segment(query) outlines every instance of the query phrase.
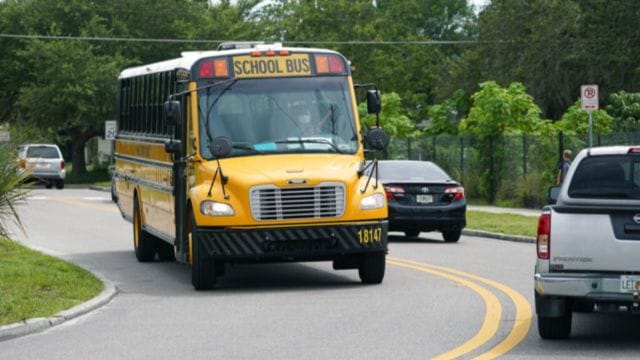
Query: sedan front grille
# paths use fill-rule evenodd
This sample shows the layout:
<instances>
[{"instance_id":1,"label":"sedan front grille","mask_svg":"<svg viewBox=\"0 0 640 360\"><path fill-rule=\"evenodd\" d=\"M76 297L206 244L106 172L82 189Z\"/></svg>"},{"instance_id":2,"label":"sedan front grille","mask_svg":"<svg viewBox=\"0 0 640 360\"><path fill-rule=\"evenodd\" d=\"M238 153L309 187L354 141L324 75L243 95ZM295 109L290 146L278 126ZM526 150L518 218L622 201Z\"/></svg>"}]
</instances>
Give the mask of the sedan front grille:
<instances>
[{"instance_id":1,"label":"sedan front grille","mask_svg":"<svg viewBox=\"0 0 640 360\"><path fill-rule=\"evenodd\" d=\"M257 221L296 219L308 219L333 218L342 216L344 212L345 200L345 185L338 183L322 183L317 186L309 187L295 187L281 188L274 185L266 185L253 187L250 191L250 198L252 215Z\"/></svg>"}]
</instances>

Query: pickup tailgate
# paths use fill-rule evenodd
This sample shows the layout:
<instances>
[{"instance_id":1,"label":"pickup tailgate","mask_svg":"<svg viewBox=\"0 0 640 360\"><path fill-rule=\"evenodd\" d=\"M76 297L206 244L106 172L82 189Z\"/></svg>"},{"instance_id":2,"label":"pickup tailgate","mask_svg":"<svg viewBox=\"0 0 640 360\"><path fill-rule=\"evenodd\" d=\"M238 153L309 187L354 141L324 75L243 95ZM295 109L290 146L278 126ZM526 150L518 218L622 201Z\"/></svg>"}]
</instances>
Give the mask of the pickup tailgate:
<instances>
[{"instance_id":1,"label":"pickup tailgate","mask_svg":"<svg viewBox=\"0 0 640 360\"><path fill-rule=\"evenodd\" d=\"M551 219L550 244L550 270L565 271L601 271L624 272L640 272L640 222L640 210L617 209L577 208L552 208Z\"/></svg>"}]
</instances>

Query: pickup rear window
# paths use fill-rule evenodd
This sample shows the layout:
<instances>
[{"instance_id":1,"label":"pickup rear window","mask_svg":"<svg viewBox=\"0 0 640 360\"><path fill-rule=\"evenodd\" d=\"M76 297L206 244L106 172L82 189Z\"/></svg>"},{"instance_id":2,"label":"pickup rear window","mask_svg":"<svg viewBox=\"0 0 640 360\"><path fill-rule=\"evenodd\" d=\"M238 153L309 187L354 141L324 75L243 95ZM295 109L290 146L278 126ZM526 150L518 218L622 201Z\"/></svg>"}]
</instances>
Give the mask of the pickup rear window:
<instances>
[{"instance_id":1,"label":"pickup rear window","mask_svg":"<svg viewBox=\"0 0 640 360\"><path fill-rule=\"evenodd\" d=\"M584 158L579 164L572 178L568 191L569 196L573 198L621 199L640 199L640 156L633 154L622 155L595 156Z\"/></svg>"}]
</instances>

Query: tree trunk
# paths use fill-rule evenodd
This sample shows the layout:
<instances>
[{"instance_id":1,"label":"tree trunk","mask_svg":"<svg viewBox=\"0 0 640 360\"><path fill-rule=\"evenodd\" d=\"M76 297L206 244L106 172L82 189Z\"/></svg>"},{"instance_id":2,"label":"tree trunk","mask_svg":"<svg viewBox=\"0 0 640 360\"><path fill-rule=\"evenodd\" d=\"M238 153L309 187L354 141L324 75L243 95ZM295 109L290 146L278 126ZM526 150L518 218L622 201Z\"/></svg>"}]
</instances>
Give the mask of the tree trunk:
<instances>
[{"instance_id":1,"label":"tree trunk","mask_svg":"<svg viewBox=\"0 0 640 360\"><path fill-rule=\"evenodd\" d=\"M86 166L85 155L84 149L85 149L86 142L94 136L97 136L92 132L86 132L84 133L76 134L76 136L73 136L72 149L72 165L73 163L72 173L75 175L83 174L87 172Z\"/></svg>"}]
</instances>

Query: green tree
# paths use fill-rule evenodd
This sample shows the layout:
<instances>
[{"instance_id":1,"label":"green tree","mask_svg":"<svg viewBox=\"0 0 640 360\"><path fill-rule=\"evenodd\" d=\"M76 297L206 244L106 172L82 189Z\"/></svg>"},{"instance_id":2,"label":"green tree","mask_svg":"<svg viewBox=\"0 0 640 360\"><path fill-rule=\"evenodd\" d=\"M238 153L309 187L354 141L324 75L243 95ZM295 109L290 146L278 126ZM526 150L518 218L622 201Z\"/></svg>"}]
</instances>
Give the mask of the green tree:
<instances>
[{"instance_id":1,"label":"green tree","mask_svg":"<svg viewBox=\"0 0 640 360\"><path fill-rule=\"evenodd\" d=\"M419 132L412 121L406 114L401 106L401 98L397 93L382 94L381 98L382 102L382 110L379 116L380 118L379 122L381 127L391 136L396 137L411 137L416 136ZM376 115L367 113L367 106L364 102L359 105L358 109L361 122L365 128L370 128L376 125Z\"/></svg>"},{"instance_id":2,"label":"green tree","mask_svg":"<svg viewBox=\"0 0 640 360\"><path fill-rule=\"evenodd\" d=\"M434 85L439 77L446 57L458 53L459 48L439 45L416 45L405 42L440 40L453 40L465 38L474 15L466 0L449 0L427 1L418 0L398 1L342 0L286 1L282 0L273 2L264 9L263 17L269 20L264 23L265 37L286 42L296 41L303 45L332 48L346 55L351 61L354 68L353 76L357 83L375 83L386 92L397 92L402 99L402 107L417 120L426 117L426 105L433 101ZM353 41L382 41L395 42L382 45L354 44ZM344 42L340 44L323 44L322 41Z\"/></svg>"},{"instance_id":3,"label":"green tree","mask_svg":"<svg viewBox=\"0 0 640 360\"><path fill-rule=\"evenodd\" d=\"M468 97L462 90L458 90L449 98L438 104L433 105L428 108L429 124L424 130L425 134L432 135L447 134L454 135L458 133L458 124L462 114L467 113L469 108L468 101Z\"/></svg>"},{"instance_id":4,"label":"green tree","mask_svg":"<svg viewBox=\"0 0 640 360\"><path fill-rule=\"evenodd\" d=\"M500 185L500 180L505 178L507 170L505 166L508 155L508 150L503 140L503 135L527 135L538 134L549 131L550 124L540 118L540 110L521 83L512 83L506 89L492 81L480 83L480 90L472 95L473 104L467 117L462 120L459 126L462 134L473 135L477 140L476 147L478 151L480 172L478 180L478 194L493 204Z\"/></svg>"},{"instance_id":5,"label":"green tree","mask_svg":"<svg viewBox=\"0 0 640 360\"><path fill-rule=\"evenodd\" d=\"M605 108L607 113L613 117L612 131L617 132L636 132L640 130L640 93L628 93L624 91L620 91L610 95L608 103Z\"/></svg>"},{"instance_id":6,"label":"green tree","mask_svg":"<svg viewBox=\"0 0 640 360\"><path fill-rule=\"evenodd\" d=\"M580 100L578 100L567 110L560 120L554 124L554 128L568 135L584 134L588 134L589 125L588 112L582 110ZM610 132L615 119L603 109L600 109L592 112L593 134L604 134Z\"/></svg>"},{"instance_id":7,"label":"green tree","mask_svg":"<svg viewBox=\"0 0 640 360\"><path fill-rule=\"evenodd\" d=\"M510 84L508 88L503 88L493 81L489 81L480 84L480 90L472 95L473 105L470 110L468 117L462 120L460 124L460 130L464 133L472 134L480 137L497 136L504 134L535 134L545 130L549 126L547 122L541 120L541 110L533 100L532 96L528 94L523 84L516 82Z\"/></svg>"},{"instance_id":8,"label":"green tree","mask_svg":"<svg viewBox=\"0 0 640 360\"><path fill-rule=\"evenodd\" d=\"M6 121L37 126L42 134L52 141L72 143L73 173L85 172L83 146L89 138L101 134L103 121L115 116L117 75L124 67L178 57L180 50L190 49L193 45L162 42L122 42L41 40L1 38L0 43L0 104L0 122ZM68 36L144 38L168 39L196 37L204 33L210 5L186 0L124 0L116 2L107 2L96 0L9 0L0 2L0 33Z\"/></svg>"},{"instance_id":9,"label":"green tree","mask_svg":"<svg viewBox=\"0 0 640 360\"><path fill-rule=\"evenodd\" d=\"M42 127L47 127L68 138L72 145L73 172L77 174L85 172L84 146L89 139L102 133L104 121L113 116L115 99L117 74L127 61L121 56L97 55L91 45L87 43L62 41L39 41L35 40L28 43L25 49L17 53L24 64L31 69L31 78L21 85L16 104L20 112L20 117L23 121Z\"/></svg>"}]
</instances>

